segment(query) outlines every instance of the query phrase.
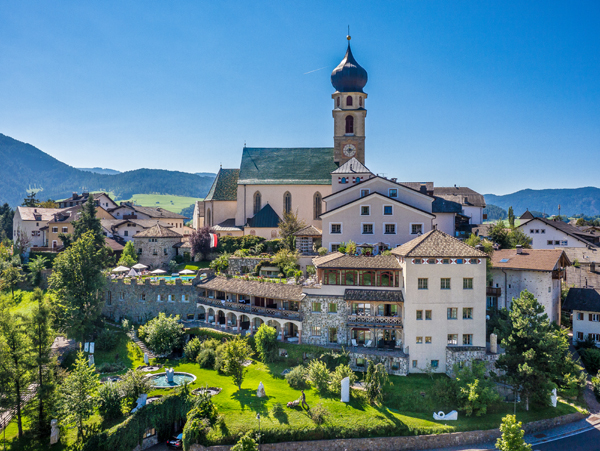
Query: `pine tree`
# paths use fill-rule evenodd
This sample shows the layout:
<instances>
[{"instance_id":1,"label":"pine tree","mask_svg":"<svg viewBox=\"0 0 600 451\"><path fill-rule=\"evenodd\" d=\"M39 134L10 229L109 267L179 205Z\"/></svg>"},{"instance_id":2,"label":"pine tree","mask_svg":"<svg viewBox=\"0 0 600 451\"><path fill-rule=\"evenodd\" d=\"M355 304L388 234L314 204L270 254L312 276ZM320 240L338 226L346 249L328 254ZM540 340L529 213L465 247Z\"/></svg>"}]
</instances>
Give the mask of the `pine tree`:
<instances>
[{"instance_id":1,"label":"pine tree","mask_svg":"<svg viewBox=\"0 0 600 451\"><path fill-rule=\"evenodd\" d=\"M12 265L4 269L0 275L0 290L11 290L12 299L14 300L14 290L17 286L20 283L26 278L22 273L20 268Z\"/></svg>"},{"instance_id":2,"label":"pine tree","mask_svg":"<svg viewBox=\"0 0 600 451\"><path fill-rule=\"evenodd\" d=\"M388 374L383 364L381 363L376 364L371 360L368 367L365 379L365 386L367 398L371 404L380 403L383 399L383 390L384 386L390 383Z\"/></svg>"},{"instance_id":3,"label":"pine tree","mask_svg":"<svg viewBox=\"0 0 600 451\"><path fill-rule=\"evenodd\" d=\"M72 241L74 242L80 239L85 234L89 232L93 233L93 241L97 250L105 250L105 236L104 236L100 219L96 217L96 211L95 200L93 199L93 195L90 195L87 201L83 205L79 218L73 222L73 236Z\"/></svg>"},{"instance_id":4,"label":"pine tree","mask_svg":"<svg viewBox=\"0 0 600 451\"><path fill-rule=\"evenodd\" d=\"M503 418L500 428L502 435L496 442L496 448L501 451L531 451L531 445L528 444L523 440L524 432L521 428L523 423L516 421L516 417L513 415L508 415Z\"/></svg>"},{"instance_id":5,"label":"pine tree","mask_svg":"<svg viewBox=\"0 0 600 451\"><path fill-rule=\"evenodd\" d=\"M516 227L515 226L515 217L514 213L513 208L511 205L508 210L508 218L509 226L512 228Z\"/></svg>"},{"instance_id":6,"label":"pine tree","mask_svg":"<svg viewBox=\"0 0 600 451\"><path fill-rule=\"evenodd\" d=\"M280 221L278 225L280 235L286 248L291 251L295 250L295 240L294 233L306 227L306 223L298 217L298 213L290 212L283 213L283 217Z\"/></svg>"}]
</instances>

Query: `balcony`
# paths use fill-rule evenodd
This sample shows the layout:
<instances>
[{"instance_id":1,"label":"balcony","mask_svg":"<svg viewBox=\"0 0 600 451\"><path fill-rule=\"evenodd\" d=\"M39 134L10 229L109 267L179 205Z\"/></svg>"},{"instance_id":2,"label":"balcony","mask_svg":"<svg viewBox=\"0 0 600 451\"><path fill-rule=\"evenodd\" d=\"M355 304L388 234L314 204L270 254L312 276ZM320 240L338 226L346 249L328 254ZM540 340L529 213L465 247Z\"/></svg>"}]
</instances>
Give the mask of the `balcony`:
<instances>
[{"instance_id":1,"label":"balcony","mask_svg":"<svg viewBox=\"0 0 600 451\"><path fill-rule=\"evenodd\" d=\"M277 318L301 321L303 317L301 313L297 311L264 307L256 306L243 303L224 300L213 299L200 296L198 299L198 304L207 307L213 307L256 315Z\"/></svg>"},{"instance_id":2,"label":"balcony","mask_svg":"<svg viewBox=\"0 0 600 451\"><path fill-rule=\"evenodd\" d=\"M374 316L359 314L353 314L348 316L348 326L385 326L402 327L403 322L401 317L393 316Z\"/></svg>"},{"instance_id":3,"label":"balcony","mask_svg":"<svg viewBox=\"0 0 600 451\"><path fill-rule=\"evenodd\" d=\"M565 271L563 270L553 270L552 273L552 279L556 280L560 280L565 278Z\"/></svg>"},{"instance_id":4,"label":"balcony","mask_svg":"<svg viewBox=\"0 0 600 451\"><path fill-rule=\"evenodd\" d=\"M496 297L500 297L501 295L501 288L497 287L486 287L486 296Z\"/></svg>"}]
</instances>

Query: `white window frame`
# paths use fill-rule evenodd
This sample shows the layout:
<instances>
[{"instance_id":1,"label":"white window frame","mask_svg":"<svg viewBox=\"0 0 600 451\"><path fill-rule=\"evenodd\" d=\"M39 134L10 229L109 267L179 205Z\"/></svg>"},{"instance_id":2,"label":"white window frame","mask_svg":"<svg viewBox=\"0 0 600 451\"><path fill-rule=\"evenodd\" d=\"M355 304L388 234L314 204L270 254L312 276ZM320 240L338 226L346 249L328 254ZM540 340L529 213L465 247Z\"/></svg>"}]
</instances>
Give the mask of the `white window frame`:
<instances>
[{"instance_id":1,"label":"white window frame","mask_svg":"<svg viewBox=\"0 0 600 451\"><path fill-rule=\"evenodd\" d=\"M332 242L330 243L329 244L329 251L332 252L333 252L332 248L334 244L335 245L340 246L341 244L341 242Z\"/></svg>"},{"instance_id":2,"label":"white window frame","mask_svg":"<svg viewBox=\"0 0 600 451\"><path fill-rule=\"evenodd\" d=\"M385 216L393 216L394 214L394 206L389 204L384 204L382 207L382 215ZM385 212L385 208L387 207L391 207L392 211L392 213L388 215Z\"/></svg>"},{"instance_id":3,"label":"white window frame","mask_svg":"<svg viewBox=\"0 0 600 451\"><path fill-rule=\"evenodd\" d=\"M362 204L364 205L360 205L359 215L362 216L371 216L371 205ZM363 208L366 207L367 207L368 211L368 214L363 214Z\"/></svg>"},{"instance_id":4,"label":"white window frame","mask_svg":"<svg viewBox=\"0 0 600 451\"><path fill-rule=\"evenodd\" d=\"M393 223L387 222L388 223L383 223L382 232L385 235L397 235L398 231L397 223ZM386 233L386 225L393 225L394 227L394 233Z\"/></svg>"},{"instance_id":5,"label":"white window frame","mask_svg":"<svg viewBox=\"0 0 600 451\"><path fill-rule=\"evenodd\" d=\"M395 199L399 198L398 197L398 189L396 188L389 188L388 191L388 197ZM392 196L391 193L392 190L396 191L396 196Z\"/></svg>"},{"instance_id":6,"label":"white window frame","mask_svg":"<svg viewBox=\"0 0 600 451\"><path fill-rule=\"evenodd\" d=\"M374 223L370 222L362 223L361 221L361 235L366 235L370 236L375 235L375 230ZM366 225L371 225L372 227L372 233L364 233L364 226Z\"/></svg>"},{"instance_id":7,"label":"white window frame","mask_svg":"<svg viewBox=\"0 0 600 451\"><path fill-rule=\"evenodd\" d=\"M338 222L332 223L330 221L329 225L329 229L330 235L339 235L343 234L343 223L340 222L339 224ZM334 225L340 225L340 233L333 233L332 230L332 226Z\"/></svg>"},{"instance_id":8,"label":"white window frame","mask_svg":"<svg viewBox=\"0 0 600 451\"><path fill-rule=\"evenodd\" d=\"M58 227L52 227L52 233L58 233Z\"/></svg>"},{"instance_id":9,"label":"white window frame","mask_svg":"<svg viewBox=\"0 0 600 451\"><path fill-rule=\"evenodd\" d=\"M409 235L419 235L418 233L414 234L412 233L412 229L413 225L420 225L421 227L421 235L425 233L424 231L425 227L424 228L424 223L409 223Z\"/></svg>"},{"instance_id":10,"label":"white window frame","mask_svg":"<svg viewBox=\"0 0 600 451\"><path fill-rule=\"evenodd\" d=\"M68 227L62 227L62 233L68 233Z\"/></svg>"}]
</instances>

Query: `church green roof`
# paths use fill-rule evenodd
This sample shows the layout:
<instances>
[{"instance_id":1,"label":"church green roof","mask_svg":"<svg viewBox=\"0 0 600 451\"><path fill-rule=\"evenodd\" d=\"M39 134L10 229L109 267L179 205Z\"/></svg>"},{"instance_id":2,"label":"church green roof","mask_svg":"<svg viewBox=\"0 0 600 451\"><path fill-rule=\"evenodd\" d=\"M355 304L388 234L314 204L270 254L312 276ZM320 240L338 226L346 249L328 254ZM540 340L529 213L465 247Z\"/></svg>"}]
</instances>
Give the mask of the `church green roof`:
<instances>
[{"instance_id":1,"label":"church green roof","mask_svg":"<svg viewBox=\"0 0 600 451\"><path fill-rule=\"evenodd\" d=\"M237 201L237 184L240 171L239 169L223 169L221 167L204 201Z\"/></svg>"},{"instance_id":2,"label":"church green roof","mask_svg":"<svg viewBox=\"0 0 600 451\"><path fill-rule=\"evenodd\" d=\"M267 184L280 185L290 184L311 185L331 185L331 172L339 167L333 161L333 148L243 148L242 159L238 183L253 185Z\"/></svg>"},{"instance_id":3,"label":"church green roof","mask_svg":"<svg viewBox=\"0 0 600 451\"><path fill-rule=\"evenodd\" d=\"M252 218L248 218L247 223L248 227L261 228L261 227L272 228L277 228L279 225L280 219L277 214L269 204L267 204L255 215Z\"/></svg>"}]
</instances>

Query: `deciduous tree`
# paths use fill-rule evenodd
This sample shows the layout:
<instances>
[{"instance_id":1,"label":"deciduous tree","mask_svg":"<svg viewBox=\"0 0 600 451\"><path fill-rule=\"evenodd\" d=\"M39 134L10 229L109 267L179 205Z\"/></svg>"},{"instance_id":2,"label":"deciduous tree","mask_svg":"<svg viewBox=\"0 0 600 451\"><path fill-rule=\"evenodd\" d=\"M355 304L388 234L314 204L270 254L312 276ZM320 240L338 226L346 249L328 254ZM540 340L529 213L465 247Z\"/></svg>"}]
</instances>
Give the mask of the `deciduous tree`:
<instances>
[{"instance_id":1,"label":"deciduous tree","mask_svg":"<svg viewBox=\"0 0 600 451\"><path fill-rule=\"evenodd\" d=\"M14 290L17 286L20 283L26 278L22 273L20 267L9 266L4 269L0 275L0 290L11 290L12 299L14 300Z\"/></svg>"},{"instance_id":2,"label":"deciduous tree","mask_svg":"<svg viewBox=\"0 0 600 451\"><path fill-rule=\"evenodd\" d=\"M205 255L210 252L210 234L215 232L209 226L205 226L198 229L192 232L190 236L189 241L191 248L191 254L193 258L198 254Z\"/></svg>"},{"instance_id":3,"label":"deciduous tree","mask_svg":"<svg viewBox=\"0 0 600 451\"><path fill-rule=\"evenodd\" d=\"M118 265L126 266L130 268L138 262L138 256L136 252L132 241L128 241L124 247L120 260L118 261Z\"/></svg>"},{"instance_id":4,"label":"deciduous tree","mask_svg":"<svg viewBox=\"0 0 600 451\"><path fill-rule=\"evenodd\" d=\"M368 401L372 404L381 403L383 396L383 390L386 385L391 384L387 371L382 363L375 364L370 360L365 379L365 387Z\"/></svg>"},{"instance_id":5,"label":"deciduous tree","mask_svg":"<svg viewBox=\"0 0 600 451\"><path fill-rule=\"evenodd\" d=\"M284 244L287 249L291 251L295 250L295 238L293 234L307 226L305 222L298 217L298 212L291 212L284 213L283 216L278 225L279 229L279 234L282 239Z\"/></svg>"},{"instance_id":6,"label":"deciduous tree","mask_svg":"<svg viewBox=\"0 0 600 451\"><path fill-rule=\"evenodd\" d=\"M255 340L256 348L262 361L266 363L276 361L278 349L277 334L277 330L275 328L263 323L259 328L255 335Z\"/></svg>"},{"instance_id":7,"label":"deciduous tree","mask_svg":"<svg viewBox=\"0 0 600 451\"><path fill-rule=\"evenodd\" d=\"M234 383L240 388L248 368L243 364L252 357L253 353L252 349L246 340L236 335L236 338L225 343L223 352L224 368L224 373L232 377Z\"/></svg>"},{"instance_id":8,"label":"deciduous tree","mask_svg":"<svg viewBox=\"0 0 600 451\"><path fill-rule=\"evenodd\" d=\"M502 435L496 442L496 448L501 451L531 451L531 445L527 444L523 439L524 433L522 429L522 423L516 421L516 416L512 415L508 415L503 418L500 428Z\"/></svg>"},{"instance_id":9,"label":"deciduous tree","mask_svg":"<svg viewBox=\"0 0 600 451\"><path fill-rule=\"evenodd\" d=\"M30 281L35 287L39 287L42 279L41 274L44 269L45 269L48 262L48 258L40 255L35 258L30 260L28 264L28 268L30 273Z\"/></svg>"},{"instance_id":10,"label":"deciduous tree","mask_svg":"<svg viewBox=\"0 0 600 451\"><path fill-rule=\"evenodd\" d=\"M162 355L166 355L171 354L174 350L182 345L184 332L182 326L179 322L179 316L166 316L162 311L159 315L151 320L146 325L139 327L139 337L144 340L150 349L157 354Z\"/></svg>"}]
</instances>

